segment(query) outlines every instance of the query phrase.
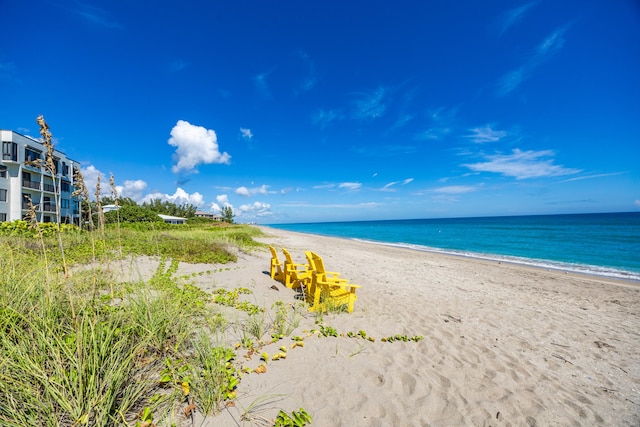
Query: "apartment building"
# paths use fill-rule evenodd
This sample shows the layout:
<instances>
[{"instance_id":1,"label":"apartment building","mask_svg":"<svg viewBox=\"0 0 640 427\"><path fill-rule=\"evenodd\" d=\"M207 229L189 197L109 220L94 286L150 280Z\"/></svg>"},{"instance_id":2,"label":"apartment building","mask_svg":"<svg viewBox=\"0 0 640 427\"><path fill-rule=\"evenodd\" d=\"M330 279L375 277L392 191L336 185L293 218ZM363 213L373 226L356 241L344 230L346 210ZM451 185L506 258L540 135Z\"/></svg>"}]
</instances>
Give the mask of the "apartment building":
<instances>
[{"instance_id":1,"label":"apartment building","mask_svg":"<svg viewBox=\"0 0 640 427\"><path fill-rule=\"evenodd\" d=\"M38 159L44 159L46 149L39 140L8 130L0 130L0 139L2 143L2 157L0 161L0 221L12 221L24 218L29 206L29 199L36 208L37 219L41 222L57 222L56 202L58 203L61 222L79 224L79 201L72 197L73 188L73 173L74 161L66 157L64 153L54 150L54 157L55 174L53 175L43 167L26 164L30 161Z\"/></svg>"}]
</instances>

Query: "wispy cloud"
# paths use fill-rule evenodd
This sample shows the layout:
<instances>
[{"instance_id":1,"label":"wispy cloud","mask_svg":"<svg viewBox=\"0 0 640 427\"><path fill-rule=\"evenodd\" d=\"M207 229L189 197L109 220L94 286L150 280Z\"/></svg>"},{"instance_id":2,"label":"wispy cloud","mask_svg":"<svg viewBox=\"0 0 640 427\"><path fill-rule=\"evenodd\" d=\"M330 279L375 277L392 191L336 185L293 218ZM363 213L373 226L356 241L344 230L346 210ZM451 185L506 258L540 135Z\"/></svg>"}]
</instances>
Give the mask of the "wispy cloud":
<instances>
[{"instance_id":1,"label":"wispy cloud","mask_svg":"<svg viewBox=\"0 0 640 427\"><path fill-rule=\"evenodd\" d=\"M417 133L413 137L414 140L423 141L437 141L442 139L451 132L451 129L447 127L441 128L431 128L425 131Z\"/></svg>"},{"instance_id":2,"label":"wispy cloud","mask_svg":"<svg viewBox=\"0 0 640 427\"><path fill-rule=\"evenodd\" d=\"M91 24L100 26L111 29L117 29L119 30L125 28L122 24L112 19L109 12L105 10L83 2L78 2L78 8L72 11L76 14L82 17L87 22Z\"/></svg>"},{"instance_id":3,"label":"wispy cloud","mask_svg":"<svg viewBox=\"0 0 640 427\"><path fill-rule=\"evenodd\" d=\"M353 116L354 118L362 120L376 119L384 115L386 113L389 90L381 86L367 93L359 94L354 103Z\"/></svg>"},{"instance_id":4,"label":"wispy cloud","mask_svg":"<svg viewBox=\"0 0 640 427\"><path fill-rule=\"evenodd\" d=\"M188 63L180 59L178 59L174 61L169 65L169 70L171 73L175 73L183 70L188 67Z\"/></svg>"},{"instance_id":5,"label":"wispy cloud","mask_svg":"<svg viewBox=\"0 0 640 427\"><path fill-rule=\"evenodd\" d=\"M536 48L528 60L521 66L507 73L498 80L498 95L507 95L518 87L533 74L533 71L561 50L566 41L564 36L569 27L569 24L557 29L550 35L543 40Z\"/></svg>"},{"instance_id":6,"label":"wispy cloud","mask_svg":"<svg viewBox=\"0 0 640 427\"><path fill-rule=\"evenodd\" d=\"M349 191L355 191L359 190L362 186L362 184L357 182L343 182L338 185L338 188L343 189L345 189Z\"/></svg>"},{"instance_id":7,"label":"wispy cloud","mask_svg":"<svg viewBox=\"0 0 640 427\"><path fill-rule=\"evenodd\" d=\"M344 117L340 110L328 110L320 109L313 114L312 119L312 124L317 125L322 129L324 129L334 122L343 118Z\"/></svg>"},{"instance_id":8,"label":"wispy cloud","mask_svg":"<svg viewBox=\"0 0 640 427\"><path fill-rule=\"evenodd\" d=\"M524 16L531 8L539 3L539 1L535 1L533 2L527 3L519 7L511 9L504 14L499 20L500 30L501 35L507 31L507 30L521 21Z\"/></svg>"},{"instance_id":9,"label":"wispy cloud","mask_svg":"<svg viewBox=\"0 0 640 427\"><path fill-rule=\"evenodd\" d=\"M175 165L171 168L174 173L184 172L189 173L197 173L197 167L201 164L210 164L214 163L223 164L229 164L231 156L227 153L220 152L215 131L199 126L195 126L184 120L179 120L171 131L171 137L168 141L169 145L177 147L174 157Z\"/></svg>"},{"instance_id":10,"label":"wispy cloud","mask_svg":"<svg viewBox=\"0 0 640 427\"><path fill-rule=\"evenodd\" d=\"M415 179L413 178L408 178L402 181L397 181L391 182L387 184L380 189L380 191L387 192L393 192L397 190L394 188L393 187L399 184L401 187L410 183Z\"/></svg>"},{"instance_id":11,"label":"wispy cloud","mask_svg":"<svg viewBox=\"0 0 640 427\"><path fill-rule=\"evenodd\" d=\"M626 172L621 172L607 173L590 175L571 178L559 182L567 182L578 181L588 179L593 179L607 177L620 175L629 173L625 171Z\"/></svg>"},{"instance_id":12,"label":"wispy cloud","mask_svg":"<svg viewBox=\"0 0 640 427\"><path fill-rule=\"evenodd\" d=\"M271 92L267 80L269 76L274 70L270 70L263 73L256 74L258 75L253 76L253 81L257 91L261 95L266 98L271 98Z\"/></svg>"},{"instance_id":13,"label":"wispy cloud","mask_svg":"<svg viewBox=\"0 0 640 427\"><path fill-rule=\"evenodd\" d=\"M298 51L297 54L299 58L303 61L307 68L308 72L306 76L302 81L298 90L300 92L304 92L312 90L316 85L318 80L314 62L311 59L307 53L303 51Z\"/></svg>"},{"instance_id":14,"label":"wispy cloud","mask_svg":"<svg viewBox=\"0 0 640 427\"><path fill-rule=\"evenodd\" d=\"M582 170L567 168L559 165L555 165L553 157L555 154L552 150L532 151L522 151L518 149L514 149L511 154L498 154L486 156L487 161L483 162L461 165L477 172L488 172L501 174L505 176L513 177L519 180L526 179L569 175L578 173Z\"/></svg>"},{"instance_id":15,"label":"wispy cloud","mask_svg":"<svg viewBox=\"0 0 640 427\"><path fill-rule=\"evenodd\" d=\"M252 196L258 194L267 195L268 193L268 186L267 186L263 184L263 185L259 187L249 188L242 186L236 189L235 192L236 194L247 197Z\"/></svg>"},{"instance_id":16,"label":"wispy cloud","mask_svg":"<svg viewBox=\"0 0 640 427\"><path fill-rule=\"evenodd\" d=\"M474 142L478 143L497 142L506 137L508 132L504 131L494 130L491 125L486 125L483 127L477 127L468 130L472 132L464 137Z\"/></svg>"},{"instance_id":17,"label":"wispy cloud","mask_svg":"<svg viewBox=\"0 0 640 427\"><path fill-rule=\"evenodd\" d=\"M453 185L451 186L445 186L436 188L430 191L434 193L443 194L461 194L473 192L478 190L478 186L471 186Z\"/></svg>"}]
</instances>

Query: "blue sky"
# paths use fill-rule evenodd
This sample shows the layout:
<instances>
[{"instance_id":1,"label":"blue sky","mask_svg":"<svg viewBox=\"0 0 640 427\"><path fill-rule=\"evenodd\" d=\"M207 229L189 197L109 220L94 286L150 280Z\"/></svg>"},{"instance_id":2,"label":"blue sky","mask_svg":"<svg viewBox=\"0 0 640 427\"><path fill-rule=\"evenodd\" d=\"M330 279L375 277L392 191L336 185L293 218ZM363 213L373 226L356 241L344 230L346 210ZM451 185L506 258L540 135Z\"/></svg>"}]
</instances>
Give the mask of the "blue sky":
<instances>
[{"instance_id":1,"label":"blue sky","mask_svg":"<svg viewBox=\"0 0 640 427\"><path fill-rule=\"evenodd\" d=\"M640 211L640 6L633 0L597 1L333 1L147 1L0 0L3 34L0 40L0 128L38 137L37 115L45 115L57 147L80 164L89 184L113 174L123 196L140 201L156 198L193 204L208 212L232 205L238 222L276 223L624 211Z\"/></svg>"}]
</instances>

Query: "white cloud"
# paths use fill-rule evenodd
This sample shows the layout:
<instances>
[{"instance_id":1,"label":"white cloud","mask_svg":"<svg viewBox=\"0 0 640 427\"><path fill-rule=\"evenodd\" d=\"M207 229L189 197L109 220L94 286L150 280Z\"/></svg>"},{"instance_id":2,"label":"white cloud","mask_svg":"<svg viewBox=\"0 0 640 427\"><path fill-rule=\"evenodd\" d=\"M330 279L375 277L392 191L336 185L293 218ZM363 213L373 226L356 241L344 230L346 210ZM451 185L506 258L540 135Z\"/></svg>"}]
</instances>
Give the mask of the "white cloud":
<instances>
[{"instance_id":1,"label":"white cloud","mask_svg":"<svg viewBox=\"0 0 640 427\"><path fill-rule=\"evenodd\" d=\"M478 187L470 186L445 186L434 189L433 192L443 194L460 194L472 192L476 191Z\"/></svg>"},{"instance_id":2,"label":"white cloud","mask_svg":"<svg viewBox=\"0 0 640 427\"><path fill-rule=\"evenodd\" d=\"M353 182L344 182L338 185L339 188L343 188L351 191L355 191L360 189L362 185L361 183Z\"/></svg>"},{"instance_id":3,"label":"white cloud","mask_svg":"<svg viewBox=\"0 0 640 427\"><path fill-rule=\"evenodd\" d=\"M156 192L148 194L142 199L142 202L149 202L153 200L158 199L162 201L168 201L175 204L179 205L184 204L188 204L200 207L204 205L204 198L201 194L197 192L190 194L185 191L181 188L177 188L175 193L171 195L159 192Z\"/></svg>"},{"instance_id":4,"label":"white cloud","mask_svg":"<svg viewBox=\"0 0 640 427\"><path fill-rule=\"evenodd\" d=\"M534 70L546 61L550 59L553 55L561 50L565 43L564 35L570 25L567 25L556 30L549 36L542 41L535 50L533 54L528 58L522 66L505 74L498 82L498 95L506 95L517 88L522 83L531 76Z\"/></svg>"},{"instance_id":5,"label":"white cloud","mask_svg":"<svg viewBox=\"0 0 640 427\"><path fill-rule=\"evenodd\" d=\"M95 197L96 187L98 176L100 177L101 185L101 195L107 195L109 191L108 186L109 182L103 173L97 169L92 165L90 165L85 168L81 167L81 172L83 176L84 182L90 196L93 200Z\"/></svg>"},{"instance_id":6,"label":"white cloud","mask_svg":"<svg viewBox=\"0 0 640 427\"><path fill-rule=\"evenodd\" d=\"M483 127L477 127L470 130L471 134L464 136L467 138L476 143L498 142L499 141L507 136L507 131L500 131L492 129L491 125L487 125Z\"/></svg>"},{"instance_id":7,"label":"white cloud","mask_svg":"<svg viewBox=\"0 0 640 427\"><path fill-rule=\"evenodd\" d=\"M271 214L270 208L270 204L257 201L251 204L245 204L240 206L238 210L244 215L259 216L265 216Z\"/></svg>"},{"instance_id":8,"label":"white cloud","mask_svg":"<svg viewBox=\"0 0 640 427\"><path fill-rule=\"evenodd\" d=\"M549 157L553 157L555 153L551 150L535 151L522 151L518 149L514 149L511 155L499 154L485 156L488 161L462 165L476 172L490 172L497 173L507 176L514 177L519 180L524 179L568 175L580 172L578 169L571 169L561 166L553 164L554 160Z\"/></svg>"},{"instance_id":9,"label":"white cloud","mask_svg":"<svg viewBox=\"0 0 640 427\"><path fill-rule=\"evenodd\" d=\"M125 180L124 185L120 186L117 185L116 188L119 194L119 197L126 198L131 198L137 202L143 199L143 192L147 187L147 183L142 180Z\"/></svg>"},{"instance_id":10,"label":"white cloud","mask_svg":"<svg viewBox=\"0 0 640 427\"><path fill-rule=\"evenodd\" d=\"M257 194L261 194L265 195L268 194L267 186L266 185L262 185L262 186L250 189L244 186L239 187L235 191L236 194L247 197Z\"/></svg>"},{"instance_id":11,"label":"white cloud","mask_svg":"<svg viewBox=\"0 0 640 427\"><path fill-rule=\"evenodd\" d=\"M571 178L561 181L562 182L566 182L577 181L581 180L598 178L621 175L629 172L613 172L615 173L610 173L598 174L583 176Z\"/></svg>"},{"instance_id":12,"label":"white cloud","mask_svg":"<svg viewBox=\"0 0 640 427\"><path fill-rule=\"evenodd\" d=\"M380 191L391 192L396 190L391 188L391 187L397 184L399 184L403 186L407 184L408 184L414 180L413 178L408 178L400 182L396 181L388 183L384 187L380 189Z\"/></svg>"},{"instance_id":13,"label":"white cloud","mask_svg":"<svg viewBox=\"0 0 640 427\"><path fill-rule=\"evenodd\" d=\"M246 140L251 140L253 137L253 135L250 129L246 128L240 128L241 137Z\"/></svg>"},{"instance_id":14,"label":"white cloud","mask_svg":"<svg viewBox=\"0 0 640 427\"><path fill-rule=\"evenodd\" d=\"M193 125L186 121L179 120L171 131L171 138L167 141L171 145L177 147L174 157L176 163L172 168L172 172L177 173L183 171L189 173L197 173L196 167L201 164L209 164L214 163L229 164L231 156L227 153L220 153L215 132L200 126Z\"/></svg>"}]
</instances>

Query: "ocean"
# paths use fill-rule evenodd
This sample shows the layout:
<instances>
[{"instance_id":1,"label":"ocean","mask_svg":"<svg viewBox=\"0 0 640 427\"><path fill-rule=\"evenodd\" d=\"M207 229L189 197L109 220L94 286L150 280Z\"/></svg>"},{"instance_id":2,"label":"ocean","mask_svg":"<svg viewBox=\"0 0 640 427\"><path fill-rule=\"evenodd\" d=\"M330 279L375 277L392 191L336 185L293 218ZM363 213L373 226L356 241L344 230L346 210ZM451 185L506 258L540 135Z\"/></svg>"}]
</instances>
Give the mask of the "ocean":
<instances>
[{"instance_id":1,"label":"ocean","mask_svg":"<svg viewBox=\"0 0 640 427\"><path fill-rule=\"evenodd\" d=\"M516 263L546 268L612 277L640 282L640 212L626 213L572 214L462 218L397 220L280 224L267 225L271 228L360 240L385 245Z\"/></svg>"}]
</instances>

